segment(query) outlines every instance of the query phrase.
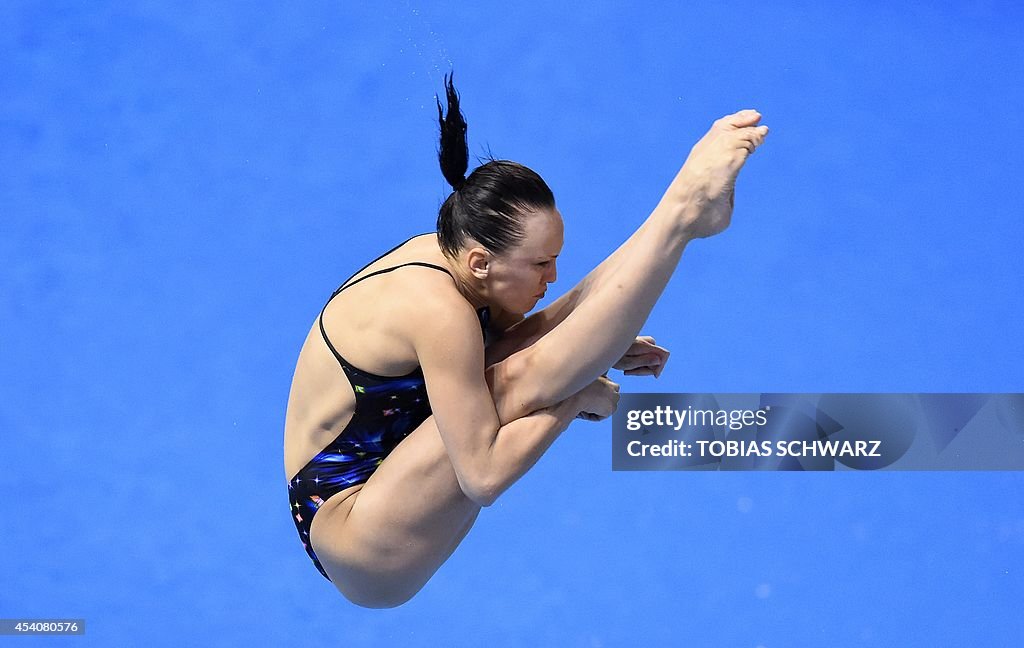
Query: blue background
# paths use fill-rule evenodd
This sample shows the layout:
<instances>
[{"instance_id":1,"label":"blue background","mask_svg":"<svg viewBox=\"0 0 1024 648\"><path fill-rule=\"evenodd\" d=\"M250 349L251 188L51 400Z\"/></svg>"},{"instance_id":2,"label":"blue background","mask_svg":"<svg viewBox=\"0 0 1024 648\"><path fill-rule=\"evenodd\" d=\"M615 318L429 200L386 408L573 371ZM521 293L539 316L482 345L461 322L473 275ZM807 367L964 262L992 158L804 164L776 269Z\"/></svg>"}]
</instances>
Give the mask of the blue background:
<instances>
[{"instance_id":1,"label":"blue background","mask_svg":"<svg viewBox=\"0 0 1024 648\"><path fill-rule=\"evenodd\" d=\"M641 223L711 120L741 107L759 108L773 133L741 175L733 225L724 235L692 245L645 329L674 353L661 379L623 379L624 390L724 392L1024 391L1020 110L1024 93L1024 9L1016 2L940 2L912 8L874 2L672 3L442 2L348 3L318 1L290 3L110 2L5 2L0 9L0 517L0 616L86 617L89 645L501 645L872 646L1017 646L1024 642L1024 478L1020 473L830 474L611 473L610 423L573 425L530 473L491 508L446 566L410 604L393 611L368 611L349 605L310 566L289 519L281 454L283 418L294 362L308 328L333 288L364 262L409 235L431 229L447 187L437 167L433 96L451 65L463 96L472 152L523 161L547 178L567 224L558 288L568 289Z\"/></svg>"}]
</instances>

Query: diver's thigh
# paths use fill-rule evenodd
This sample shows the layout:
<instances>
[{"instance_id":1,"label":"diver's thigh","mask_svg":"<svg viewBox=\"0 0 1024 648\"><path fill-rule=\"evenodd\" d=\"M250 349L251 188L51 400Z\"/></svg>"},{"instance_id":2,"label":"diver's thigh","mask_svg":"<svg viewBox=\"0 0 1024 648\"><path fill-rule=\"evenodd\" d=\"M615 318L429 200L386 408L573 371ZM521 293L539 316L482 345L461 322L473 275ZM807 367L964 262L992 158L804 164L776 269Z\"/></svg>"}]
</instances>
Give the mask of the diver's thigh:
<instances>
[{"instance_id":1,"label":"diver's thigh","mask_svg":"<svg viewBox=\"0 0 1024 648\"><path fill-rule=\"evenodd\" d=\"M430 417L397 446L384 460L352 500L334 509L318 512L311 526L311 538L314 550L333 581L342 592L354 600L367 588L392 590L406 588L419 589L450 555L468 531L480 508L463 494L433 418Z\"/></svg>"}]
</instances>

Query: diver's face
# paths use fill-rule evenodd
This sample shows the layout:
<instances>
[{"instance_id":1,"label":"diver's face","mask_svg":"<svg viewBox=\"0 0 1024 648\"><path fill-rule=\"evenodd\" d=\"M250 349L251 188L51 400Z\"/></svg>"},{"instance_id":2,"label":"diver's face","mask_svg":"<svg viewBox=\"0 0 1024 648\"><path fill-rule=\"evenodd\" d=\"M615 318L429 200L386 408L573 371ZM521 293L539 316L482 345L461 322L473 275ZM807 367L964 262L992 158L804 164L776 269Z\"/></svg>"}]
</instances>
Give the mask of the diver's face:
<instances>
[{"instance_id":1,"label":"diver's face","mask_svg":"<svg viewBox=\"0 0 1024 648\"><path fill-rule=\"evenodd\" d=\"M488 275L489 293L492 302L506 312L524 314L532 310L544 295L548 285L557 279L556 259L563 247L563 223L559 212L553 208L527 215L524 222L525 234L524 240L517 246L493 257Z\"/></svg>"}]
</instances>

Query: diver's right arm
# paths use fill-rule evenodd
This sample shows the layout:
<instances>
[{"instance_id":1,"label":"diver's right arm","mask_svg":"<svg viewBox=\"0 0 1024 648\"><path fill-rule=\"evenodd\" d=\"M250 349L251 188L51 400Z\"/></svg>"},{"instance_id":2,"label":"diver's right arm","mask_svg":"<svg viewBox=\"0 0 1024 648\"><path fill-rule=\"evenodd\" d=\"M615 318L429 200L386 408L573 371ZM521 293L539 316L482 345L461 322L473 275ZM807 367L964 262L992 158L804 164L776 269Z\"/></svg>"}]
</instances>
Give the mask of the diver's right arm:
<instances>
[{"instance_id":1,"label":"diver's right arm","mask_svg":"<svg viewBox=\"0 0 1024 648\"><path fill-rule=\"evenodd\" d=\"M531 467L579 413L588 412L602 418L611 414L617 401L616 386L605 379L552 406L532 412L519 410L525 403L495 403L485 379L483 342L478 321L472 308L458 295L455 300L426 300L408 329L424 375L433 414L463 492L480 506L488 506ZM504 376L500 380L529 380L528 376ZM502 391L514 399L515 389Z\"/></svg>"}]
</instances>

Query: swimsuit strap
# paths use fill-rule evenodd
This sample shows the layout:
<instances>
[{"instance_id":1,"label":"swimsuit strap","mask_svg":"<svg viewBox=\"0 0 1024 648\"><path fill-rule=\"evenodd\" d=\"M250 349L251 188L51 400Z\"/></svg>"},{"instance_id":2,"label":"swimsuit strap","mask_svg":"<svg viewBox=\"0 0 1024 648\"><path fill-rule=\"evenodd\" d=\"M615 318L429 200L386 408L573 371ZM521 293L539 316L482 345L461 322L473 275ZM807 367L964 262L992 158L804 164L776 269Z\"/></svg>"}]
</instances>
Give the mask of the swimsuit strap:
<instances>
[{"instance_id":1,"label":"swimsuit strap","mask_svg":"<svg viewBox=\"0 0 1024 648\"><path fill-rule=\"evenodd\" d=\"M431 233L429 232L413 236L398 244L389 250L381 254L377 257L366 264L347 278L343 284L334 292L336 293L340 291L351 279L378 261L389 255L413 240L414 239Z\"/></svg>"},{"instance_id":2,"label":"swimsuit strap","mask_svg":"<svg viewBox=\"0 0 1024 648\"><path fill-rule=\"evenodd\" d=\"M332 294L332 298L347 288L352 286L364 280L377 275L387 273L400 268L410 266L418 266L430 268L443 272L451 277L451 273L446 269L437 265L424 262L413 261L369 273L350 283L347 282L340 287Z\"/></svg>"},{"instance_id":3,"label":"swimsuit strap","mask_svg":"<svg viewBox=\"0 0 1024 648\"><path fill-rule=\"evenodd\" d=\"M451 276L450 272L445 268L429 263L413 261L370 273L350 283L345 283L333 293L323 308L318 318L319 327L323 338L329 348L347 374L351 370L355 370L361 373L380 379L386 380L406 377L418 373L419 367L405 376L394 377L380 376L357 368L343 358L329 339L326 333L322 320L324 312L334 297L347 288L371 277L393 271L408 266L417 266L435 269Z\"/></svg>"}]
</instances>

